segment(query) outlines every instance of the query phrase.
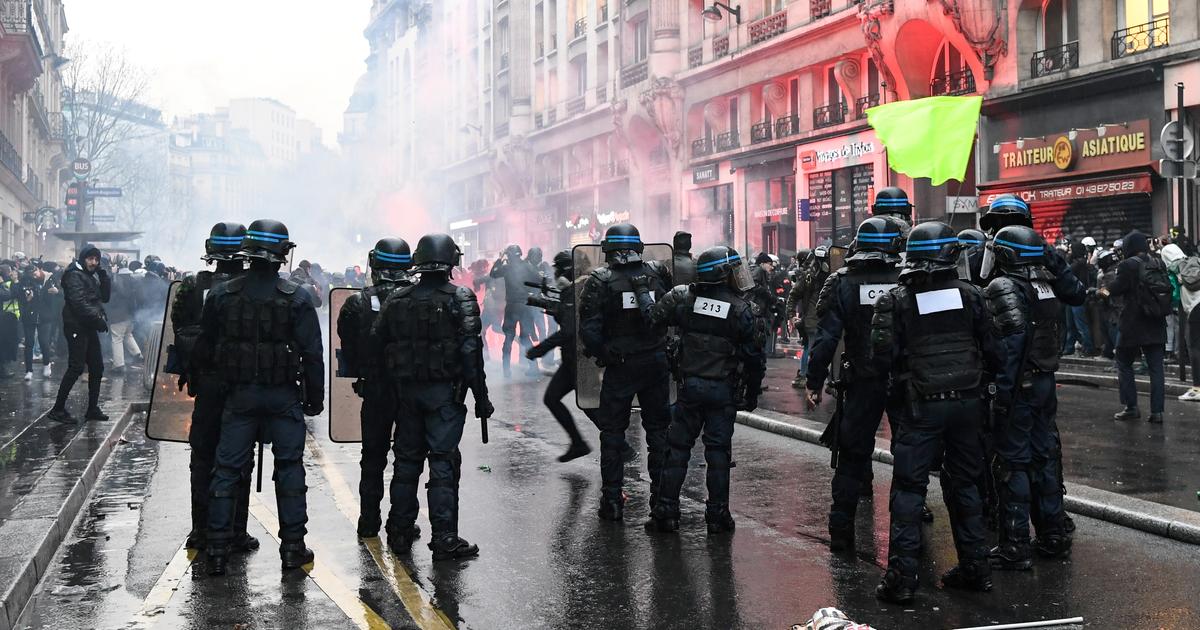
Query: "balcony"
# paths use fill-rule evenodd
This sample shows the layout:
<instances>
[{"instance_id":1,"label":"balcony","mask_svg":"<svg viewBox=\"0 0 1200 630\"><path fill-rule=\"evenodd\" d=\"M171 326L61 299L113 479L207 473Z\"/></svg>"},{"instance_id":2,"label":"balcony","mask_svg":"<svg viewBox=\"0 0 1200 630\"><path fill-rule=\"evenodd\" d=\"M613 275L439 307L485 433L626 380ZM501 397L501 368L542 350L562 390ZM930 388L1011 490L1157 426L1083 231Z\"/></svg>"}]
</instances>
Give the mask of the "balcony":
<instances>
[{"instance_id":1,"label":"balcony","mask_svg":"<svg viewBox=\"0 0 1200 630\"><path fill-rule=\"evenodd\" d=\"M723 35L713 39L713 50L714 58L719 58L725 56L729 51L729 35Z\"/></svg>"},{"instance_id":2,"label":"balcony","mask_svg":"<svg viewBox=\"0 0 1200 630\"><path fill-rule=\"evenodd\" d=\"M540 58L544 57L546 52L545 48L545 44L542 40L535 43L535 48L536 58Z\"/></svg>"},{"instance_id":3,"label":"balcony","mask_svg":"<svg viewBox=\"0 0 1200 630\"><path fill-rule=\"evenodd\" d=\"M751 43L753 45L767 40L785 32L787 27L787 14L785 10L752 23L749 28Z\"/></svg>"},{"instance_id":4,"label":"balcony","mask_svg":"<svg viewBox=\"0 0 1200 630\"><path fill-rule=\"evenodd\" d=\"M557 49L557 34L549 34L549 47L546 53L546 55L554 54Z\"/></svg>"},{"instance_id":5,"label":"balcony","mask_svg":"<svg viewBox=\"0 0 1200 630\"><path fill-rule=\"evenodd\" d=\"M556 124L557 120L557 107L553 107L547 111L546 121L546 125L549 126Z\"/></svg>"},{"instance_id":6,"label":"balcony","mask_svg":"<svg viewBox=\"0 0 1200 630\"><path fill-rule=\"evenodd\" d=\"M534 113L534 118L535 128L540 129L544 127L544 118L542 112Z\"/></svg>"},{"instance_id":7,"label":"balcony","mask_svg":"<svg viewBox=\"0 0 1200 630\"><path fill-rule=\"evenodd\" d=\"M797 134L800 130L799 119L798 115L792 115L776 119L775 124L775 138L782 138Z\"/></svg>"},{"instance_id":8,"label":"balcony","mask_svg":"<svg viewBox=\"0 0 1200 630\"><path fill-rule=\"evenodd\" d=\"M34 116L43 129L47 134L50 132L48 115L46 111L44 98L40 86L36 82L33 88L28 94L33 105Z\"/></svg>"},{"instance_id":9,"label":"balcony","mask_svg":"<svg viewBox=\"0 0 1200 630\"><path fill-rule=\"evenodd\" d=\"M567 101L567 116L574 116L583 113L585 109L585 95L580 95Z\"/></svg>"},{"instance_id":10,"label":"balcony","mask_svg":"<svg viewBox=\"0 0 1200 630\"><path fill-rule=\"evenodd\" d=\"M621 82L622 88L628 88L644 81L648 78L648 65L647 61L643 60L622 68L621 73Z\"/></svg>"},{"instance_id":11,"label":"balcony","mask_svg":"<svg viewBox=\"0 0 1200 630\"><path fill-rule=\"evenodd\" d=\"M628 160L616 160L607 163L602 166L602 176L608 179L619 178L627 176L629 172L628 164Z\"/></svg>"},{"instance_id":12,"label":"balcony","mask_svg":"<svg viewBox=\"0 0 1200 630\"><path fill-rule=\"evenodd\" d=\"M499 70L505 70L509 68L509 52L501 52L499 59Z\"/></svg>"},{"instance_id":13,"label":"balcony","mask_svg":"<svg viewBox=\"0 0 1200 630\"><path fill-rule=\"evenodd\" d=\"M574 27L574 38L580 38L586 36L588 23L586 17L582 17L575 22Z\"/></svg>"},{"instance_id":14,"label":"balcony","mask_svg":"<svg viewBox=\"0 0 1200 630\"><path fill-rule=\"evenodd\" d=\"M941 95L960 95L971 94L977 91L974 76L969 68L963 68L947 75L935 77L930 84L930 95L934 96Z\"/></svg>"},{"instance_id":15,"label":"balcony","mask_svg":"<svg viewBox=\"0 0 1200 630\"><path fill-rule=\"evenodd\" d=\"M688 68L695 68L703 64L703 46L695 46L688 49Z\"/></svg>"},{"instance_id":16,"label":"balcony","mask_svg":"<svg viewBox=\"0 0 1200 630\"><path fill-rule=\"evenodd\" d=\"M1145 24L1139 25L1116 31L1112 37L1112 59L1119 59L1124 57L1169 45L1169 18L1164 18Z\"/></svg>"},{"instance_id":17,"label":"balcony","mask_svg":"<svg viewBox=\"0 0 1200 630\"><path fill-rule=\"evenodd\" d=\"M751 143L755 144L763 142L767 142L773 139L773 122L769 119L751 126Z\"/></svg>"},{"instance_id":18,"label":"balcony","mask_svg":"<svg viewBox=\"0 0 1200 630\"><path fill-rule=\"evenodd\" d=\"M877 94L857 98L855 102L855 119L862 119L866 117L866 110L879 105L879 95Z\"/></svg>"},{"instance_id":19,"label":"balcony","mask_svg":"<svg viewBox=\"0 0 1200 630\"><path fill-rule=\"evenodd\" d=\"M0 24L3 28L3 35L0 39L0 57L3 61L5 74L16 92L22 92L32 88L36 79L42 72L42 60L44 53L35 24L32 4L31 0L0 0Z\"/></svg>"},{"instance_id":20,"label":"balcony","mask_svg":"<svg viewBox=\"0 0 1200 630\"><path fill-rule=\"evenodd\" d=\"M603 4L598 7L598 12L599 22L596 27L598 29L606 23L609 19L608 6L607 4Z\"/></svg>"},{"instance_id":21,"label":"balcony","mask_svg":"<svg viewBox=\"0 0 1200 630\"><path fill-rule=\"evenodd\" d=\"M563 180L561 175L549 175L541 178L537 184L537 192L540 194L545 194L557 192L563 190Z\"/></svg>"},{"instance_id":22,"label":"balcony","mask_svg":"<svg viewBox=\"0 0 1200 630\"><path fill-rule=\"evenodd\" d=\"M41 184L34 172L32 168L27 167L27 175L24 183L26 188L34 198L40 201L44 199L41 188Z\"/></svg>"},{"instance_id":23,"label":"balcony","mask_svg":"<svg viewBox=\"0 0 1200 630\"><path fill-rule=\"evenodd\" d=\"M844 123L846 119L848 107L843 101L838 103L830 104L814 109L813 114L813 126L817 129L828 127Z\"/></svg>"},{"instance_id":24,"label":"balcony","mask_svg":"<svg viewBox=\"0 0 1200 630\"><path fill-rule=\"evenodd\" d=\"M810 19L815 20L830 15L832 12L832 0L810 0Z\"/></svg>"},{"instance_id":25,"label":"balcony","mask_svg":"<svg viewBox=\"0 0 1200 630\"><path fill-rule=\"evenodd\" d=\"M595 182L595 171L589 167L570 172L568 177L569 187L574 188L589 185Z\"/></svg>"},{"instance_id":26,"label":"balcony","mask_svg":"<svg viewBox=\"0 0 1200 630\"><path fill-rule=\"evenodd\" d=\"M1078 42L1071 42L1064 45L1041 50L1034 53L1031 59L1031 77L1037 78L1072 69L1077 68L1079 63L1078 50L1079 46Z\"/></svg>"},{"instance_id":27,"label":"balcony","mask_svg":"<svg viewBox=\"0 0 1200 630\"><path fill-rule=\"evenodd\" d=\"M24 176L22 158L4 134L0 132L0 163L5 167L19 180Z\"/></svg>"},{"instance_id":28,"label":"balcony","mask_svg":"<svg viewBox=\"0 0 1200 630\"><path fill-rule=\"evenodd\" d=\"M49 134L52 140L63 141L65 138L65 122L64 115L60 112L48 112L49 130Z\"/></svg>"},{"instance_id":29,"label":"balcony","mask_svg":"<svg viewBox=\"0 0 1200 630\"><path fill-rule=\"evenodd\" d=\"M699 139L693 140L691 147L691 154L693 158L703 157L713 154L713 146L710 138L705 137Z\"/></svg>"},{"instance_id":30,"label":"balcony","mask_svg":"<svg viewBox=\"0 0 1200 630\"><path fill-rule=\"evenodd\" d=\"M716 152L722 152L734 149L740 147L740 139L738 129L716 135Z\"/></svg>"},{"instance_id":31,"label":"balcony","mask_svg":"<svg viewBox=\"0 0 1200 630\"><path fill-rule=\"evenodd\" d=\"M607 102L607 85L601 85L596 88L596 98L597 104L599 104Z\"/></svg>"}]
</instances>

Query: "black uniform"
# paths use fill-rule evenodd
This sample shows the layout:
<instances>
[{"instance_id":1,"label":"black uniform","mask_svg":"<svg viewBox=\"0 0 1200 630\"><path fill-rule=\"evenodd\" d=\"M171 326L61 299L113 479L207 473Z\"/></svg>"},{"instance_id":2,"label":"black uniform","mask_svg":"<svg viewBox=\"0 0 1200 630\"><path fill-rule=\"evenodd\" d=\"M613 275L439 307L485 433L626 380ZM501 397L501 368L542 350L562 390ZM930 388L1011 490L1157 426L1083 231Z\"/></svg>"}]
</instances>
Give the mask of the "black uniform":
<instances>
[{"instance_id":1,"label":"black uniform","mask_svg":"<svg viewBox=\"0 0 1200 630\"><path fill-rule=\"evenodd\" d=\"M703 433L708 494L706 516L710 529L725 530L733 528L729 508L730 469L732 465L732 437L738 405L751 410L755 407L765 369L762 328L757 322L757 307L726 285L694 284L675 288L650 310L652 322L657 328L676 327L680 345L671 365L679 385L675 411L667 436L669 448L664 467L659 477L653 516L659 521L679 518L679 496L695 440Z\"/></svg>"},{"instance_id":2,"label":"black uniform","mask_svg":"<svg viewBox=\"0 0 1200 630\"><path fill-rule=\"evenodd\" d=\"M197 344L201 334L201 315L206 298L214 287L243 273L242 261L221 261L214 272L204 271L183 280L171 308L171 324L174 332L175 346L182 363L182 378L195 400L189 429L192 531L188 539L188 547L203 549L209 518L209 495L218 444L220 439L227 387L221 376L205 358L196 356ZM253 459L252 454L245 463L237 482L233 521L233 538L236 546L239 541L245 541Z\"/></svg>"},{"instance_id":3,"label":"black uniform","mask_svg":"<svg viewBox=\"0 0 1200 630\"><path fill-rule=\"evenodd\" d=\"M870 363L870 332L875 303L896 286L899 271L892 260L880 253L866 252L848 258L846 266L829 276L820 293L816 307L818 323L809 344L809 357L806 386L809 391L822 392L840 341L845 341L841 372L838 376L842 390L831 445L837 454L832 486L832 503L829 516L829 530L852 538L857 503L863 486L869 488L873 478L871 462L876 436L885 407L893 426L902 413L903 397L889 394L886 375L876 373Z\"/></svg>"},{"instance_id":4,"label":"black uniform","mask_svg":"<svg viewBox=\"0 0 1200 630\"><path fill-rule=\"evenodd\" d=\"M671 286L670 272L658 262L637 262L613 264L592 270L585 282L580 303L580 336L587 353L603 362L606 367L601 388L600 403L595 418L601 432L601 468L603 501L612 516L618 516L622 499L623 467L622 454L626 447L625 432L629 424L633 399L637 395L648 448L648 466L652 490L656 485L667 451L667 433L670 417L670 387L665 334L652 328L649 318L649 307L664 296Z\"/></svg>"},{"instance_id":5,"label":"black uniform","mask_svg":"<svg viewBox=\"0 0 1200 630\"><path fill-rule=\"evenodd\" d=\"M302 461L306 434L303 415L318 415L324 407L324 355L320 326L311 294L290 281L279 278L276 264L255 260L247 274L214 287L203 305L201 344L213 349L211 367L221 374L228 388L210 495L208 538L210 554L221 555L234 533L234 503L255 443L260 435L271 442L274 461L274 478L280 527L279 537L283 543L303 543L307 519L305 473Z\"/></svg>"},{"instance_id":6,"label":"black uniform","mask_svg":"<svg viewBox=\"0 0 1200 630\"><path fill-rule=\"evenodd\" d=\"M994 372L1000 363L984 298L975 287L958 279L954 266L944 270L906 270L900 277L900 285L879 300L873 319L871 335L873 361L880 374L892 374L893 386L902 388L909 408L899 421L893 441L894 468L890 502L891 514L889 565L884 585L903 585L910 593L916 586L921 537L920 521L932 464L944 453L940 478L960 563L986 576L988 547L977 480L983 474L983 452L980 440L981 418L985 412L982 396L985 372Z\"/></svg>"},{"instance_id":7,"label":"black uniform","mask_svg":"<svg viewBox=\"0 0 1200 630\"><path fill-rule=\"evenodd\" d=\"M559 278L560 302L553 316L559 328L530 351L530 357L535 359L546 355L556 348L561 348L562 362L549 381L544 394L543 402L571 439L571 446L567 453L560 457L560 461L570 461L591 451L579 430L570 412L562 402L563 398L575 389L577 369L575 287L570 281ZM594 418L591 410L583 410L589 418Z\"/></svg>"},{"instance_id":8,"label":"black uniform","mask_svg":"<svg viewBox=\"0 0 1200 630\"><path fill-rule=\"evenodd\" d=\"M522 355L530 348L536 335L533 310L525 303L530 293L530 288L525 286L525 282L539 282L540 276L533 266L516 255L504 260L497 260L490 272L490 277L504 280L505 288L505 305L502 329L504 336L501 350L503 370L507 376L510 370L509 359L514 338L517 339ZM527 360L527 372L532 373L536 371L536 367L532 362Z\"/></svg>"},{"instance_id":9,"label":"black uniform","mask_svg":"<svg viewBox=\"0 0 1200 630\"><path fill-rule=\"evenodd\" d=\"M469 288L453 285L445 273L425 273L417 284L396 289L384 304L375 325L375 334L384 354L385 365L399 393L399 409L393 451L396 459L391 491L388 535L403 535L406 530L415 539L418 510L417 485L427 458L429 462L429 480L426 485L432 538L431 547L443 540L451 550L458 539L458 491L462 458L458 447L464 428L467 411L464 400L468 388L473 391L477 407L488 399L482 357L480 311L475 295Z\"/></svg>"},{"instance_id":10,"label":"black uniform","mask_svg":"<svg viewBox=\"0 0 1200 630\"><path fill-rule=\"evenodd\" d=\"M360 413L362 440L359 493L361 502L359 532L363 537L377 534L381 521L380 506L384 493L383 476L392 442L393 431L398 422L397 411L398 400L394 381L388 377L384 369L382 349L372 335L375 322L384 303L397 286L395 283L383 282L362 289L347 298L338 315L337 331L342 347L342 377L358 379L354 387L362 401ZM396 495L401 492L395 475L392 481L392 505L396 506ZM389 514L389 523L394 520Z\"/></svg>"}]
</instances>

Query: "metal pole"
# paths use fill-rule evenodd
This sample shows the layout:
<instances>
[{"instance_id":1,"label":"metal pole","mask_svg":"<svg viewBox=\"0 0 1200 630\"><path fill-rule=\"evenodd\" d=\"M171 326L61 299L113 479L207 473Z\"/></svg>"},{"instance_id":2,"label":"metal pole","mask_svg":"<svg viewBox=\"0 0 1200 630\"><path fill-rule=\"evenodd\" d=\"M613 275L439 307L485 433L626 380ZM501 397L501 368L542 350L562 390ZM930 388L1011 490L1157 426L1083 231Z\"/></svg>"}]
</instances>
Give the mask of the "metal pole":
<instances>
[{"instance_id":1,"label":"metal pole","mask_svg":"<svg viewBox=\"0 0 1200 630\"><path fill-rule=\"evenodd\" d=\"M1176 139L1180 154L1181 160L1185 160L1189 157L1183 154L1185 144L1184 135L1185 116L1184 103L1184 82L1177 82L1177 114ZM1182 177L1176 179L1176 183L1178 198L1178 218L1176 225L1189 225L1187 205L1187 190L1188 180ZM1183 353L1177 352L1178 370L1179 381L1186 382L1186 365L1183 359ZM1187 329L1186 324L1178 326L1176 337L1178 341L1179 333ZM1196 350L1189 347L1189 352Z\"/></svg>"},{"instance_id":2,"label":"metal pole","mask_svg":"<svg viewBox=\"0 0 1200 630\"><path fill-rule=\"evenodd\" d=\"M961 628L957 630L1010 630L1030 628L1041 628L1070 625L1082 625L1084 621L1083 617L1075 617L1061 619L1009 624L982 626L967 628Z\"/></svg>"}]
</instances>

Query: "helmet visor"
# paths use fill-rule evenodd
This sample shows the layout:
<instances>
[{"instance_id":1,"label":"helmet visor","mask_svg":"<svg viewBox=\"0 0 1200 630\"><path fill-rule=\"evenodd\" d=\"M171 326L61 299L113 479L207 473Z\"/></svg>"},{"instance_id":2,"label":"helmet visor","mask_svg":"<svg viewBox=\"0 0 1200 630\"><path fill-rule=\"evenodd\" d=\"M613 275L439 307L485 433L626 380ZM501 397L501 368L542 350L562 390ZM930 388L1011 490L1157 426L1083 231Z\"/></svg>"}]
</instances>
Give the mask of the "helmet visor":
<instances>
[{"instance_id":1,"label":"helmet visor","mask_svg":"<svg viewBox=\"0 0 1200 630\"><path fill-rule=\"evenodd\" d=\"M735 263L730 271L730 282L734 289L740 292L746 292L751 290L756 286L752 276L748 265L739 260Z\"/></svg>"},{"instance_id":2,"label":"helmet visor","mask_svg":"<svg viewBox=\"0 0 1200 630\"><path fill-rule=\"evenodd\" d=\"M996 267L996 259L994 251L994 246L993 242L989 241L984 248L983 258L980 270L980 279L986 282L991 278Z\"/></svg>"}]
</instances>

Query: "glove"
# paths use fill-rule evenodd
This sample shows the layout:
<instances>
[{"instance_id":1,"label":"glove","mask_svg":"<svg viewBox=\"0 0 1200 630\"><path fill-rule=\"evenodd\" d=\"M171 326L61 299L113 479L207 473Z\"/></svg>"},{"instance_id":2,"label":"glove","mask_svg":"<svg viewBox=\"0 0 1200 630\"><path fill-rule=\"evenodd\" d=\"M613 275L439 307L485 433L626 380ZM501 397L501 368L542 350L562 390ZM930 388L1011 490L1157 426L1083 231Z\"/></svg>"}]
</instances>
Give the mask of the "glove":
<instances>
[{"instance_id":1,"label":"glove","mask_svg":"<svg viewBox=\"0 0 1200 630\"><path fill-rule=\"evenodd\" d=\"M631 282L636 291L649 291L650 281L648 276L644 274L631 277Z\"/></svg>"},{"instance_id":2,"label":"glove","mask_svg":"<svg viewBox=\"0 0 1200 630\"><path fill-rule=\"evenodd\" d=\"M1057 277L1069 268L1066 258L1056 249L1046 244L1044 255L1045 265L1047 270Z\"/></svg>"},{"instance_id":3,"label":"glove","mask_svg":"<svg viewBox=\"0 0 1200 630\"><path fill-rule=\"evenodd\" d=\"M475 406L475 414L477 418L486 419L491 417L494 413L495 409L489 399L485 396L476 397Z\"/></svg>"},{"instance_id":4,"label":"glove","mask_svg":"<svg viewBox=\"0 0 1200 630\"><path fill-rule=\"evenodd\" d=\"M178 390L183 391L188 382L187 374L181 374L178 379Z\"/></svg>"},{"instance_id":5,"label":"glove","mask_svg":"<svg viewBox=\"0 0 1200 630\"><path fill-rule=\"evenodd\" d=\"M302 410L305 416L311 417L320 415L324 410L324 404L322 400L311 402L305 402L303 405Z\"/></svg>"},{"instance_id":6,"label":"glove","mask_svg":"<svg viewBox=\"0 0 1200 630\"><path fill-rule=\"evenodd\" d=\"M530 348L525 354L526 358L530 360L536 360L546 355L550 351L543 345L539 344Z\"/></svg>"},{"instance_id":7,"label":"glove","mask_svg":"<svg viewBox=\"0 0 1200 630\"><path fill-rule=\"evenodd\" d=\"M806 406L810 411L814 409L822 402L822 393L819 385L817 389L807 389Z\"/></svg>"},{"instance_id":8,"label":"glove","mask_svg":"<svg viewBox=\"0 0 1200 630\"><path fill-rule=\"evenodd\" d=\"M749 412L753 411L757 408L758 400L758 396L747 396L738 407L739 410Z\"/></svg>"}]
</instances>

